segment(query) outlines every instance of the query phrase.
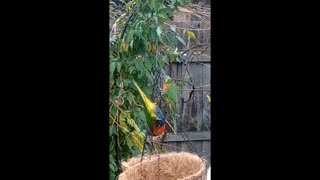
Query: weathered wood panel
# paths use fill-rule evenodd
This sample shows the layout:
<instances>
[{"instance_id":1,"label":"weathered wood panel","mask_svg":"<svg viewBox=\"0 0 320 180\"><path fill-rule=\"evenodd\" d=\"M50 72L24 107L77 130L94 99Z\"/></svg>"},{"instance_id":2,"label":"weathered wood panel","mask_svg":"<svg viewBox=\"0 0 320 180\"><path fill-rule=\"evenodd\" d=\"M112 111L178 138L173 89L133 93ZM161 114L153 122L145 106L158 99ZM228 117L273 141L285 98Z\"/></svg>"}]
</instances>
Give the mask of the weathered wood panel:
<instances>
[{"instance_id":1,"label":"weathered wood panel","mask_svg":"<svg viewBox=\"0 0 320 180\"><path fill-rule=\"evenodd\" d=\"M192 90L192 86L186 83L178 94L177 107L177 114L181 116L177 120L177 125L178 129L177 132L181 132L208 131L211 126L211 108L207 96L211 96L211 62L199 63L192 63L189 69L190 75L189 77L187 72L185 76L187 81L191 82L190 77L191 77L193 83L196 88L191 98L187 103L183 103L181 97L185 101L187 101ZM186 71L186 65L175 63L172 65L173 73L171 73L171 77L175 79L180 79Z\"/></svg>"},{"instance_id":2,"label":"weathered wood panel","mask_svg":"<svg viewBox=\"0 0 320 180\"><path fill-rule=\"evenodd\" d=\"M211 70L210 53L207 58L201 59L201 55L196 61L192 63L189 69L190 75L195 86L194 96L190 100L190 101L184 104L181 102L180 98L183 97L185 102L189 98L189 94L193 88L190 85L186 84L182 87L178 95L177 114L182 115L177 120L178 134L169 133L165 141L168 146L167 149L170 152L174 151L175 152L187 151L195 153L207 160L207 166L211 166L211 136L210 138L211 130L211 106L206 95L211 96ZM187 66L182 63L173 63L172 68L171 77L175 79L181 78L185 72ZM186 80L190 82L188 74ZM203 58L206 55L202 55ZM166 70L168 70L167 66Z\"/></svg>"},{"instance_id":3,"label":"weathered wood panel","mask_svg":"<svg viewBox=\"0 0 320 180\"><path fill-rule=\"evenodd\" d=\"M211 104L209 101L207 96L210 96L211 98L211 68L210 63L204 63L207 65L203 65L203 71L202 69L203 74L202 78L203 86L205 86L201 89L203 89L203 106L202 113L203 113L202 117L203 125L202 129L206 131L210 131L211 127Z\"/></svg>"},{"instance_id":4,"label":"weathered wood panel","mask_svg":"<svg viewBox=\"0 0 320 180\"><path fill-rule=\"evenodd\" d=\"M167 138L165 140L164 145L169 152L179 152L184 151L198 154L202 158L207 160L208 164L207 165L208 167L211 163L211 136L210 132L206 131L208 132L197 132L177 133L178 134L169 133L167 134Z\"/></svg>"},{"instance_id":5,"label":"weathered wood panel","mask_svg":"<svg viewBox=\"0 0 320 180\"><path fill-rule=\"evenodd\" d=\"M207 166L208 168L211 164L211 141L202 141L202 152L198 154L203 158L206 159L208 163L207 162Z\"/></svg>"},{"instance_id":6,"label":"weathered wood panel","mask_svg":"<svg viewBox=\"0 0 320 180\"><path fill-rule=\"evenodd\" d=\"M209 140L211 139L210 135L211 136L210 132L205 132L201 131L203 132L190 132L183 134L189 137L187 138L191 141L198 141ZM167 139L166 137L165 142L178 142L185 141L185 138L184 138L182 133L172 134L174 133L168 133L167 135Z\"/></svg>"}]
</instances>

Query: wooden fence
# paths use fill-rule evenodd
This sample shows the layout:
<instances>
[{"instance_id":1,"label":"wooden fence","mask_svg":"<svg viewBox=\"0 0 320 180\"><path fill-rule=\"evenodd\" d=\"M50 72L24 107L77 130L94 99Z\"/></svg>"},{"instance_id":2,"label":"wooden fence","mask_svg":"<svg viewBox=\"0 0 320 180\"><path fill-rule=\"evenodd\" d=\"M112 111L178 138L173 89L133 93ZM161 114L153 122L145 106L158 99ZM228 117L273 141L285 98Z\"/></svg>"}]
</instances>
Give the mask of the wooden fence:
<instances>
[{"instance_id":1,"label":"wooden fence","mask_svg":"<svg viewBox=\"0 0 320 180\"><path fill-rule=\"evenodd\" d=\"M191 151L206 159L209 166L211 162L210 158L211 156L211 107L207 96L211 96L211 67L210 52L209 50L195 57L193 61L186 64L180 63L175 63L170 66L172 67L166 67L167 73L174 79L179 79L186 71L187 66L190 74L186 74L186 80L193 83L195 88L193 94L189 100L189 97L193 87L188 84L185 84L178 93L177 110L178 117L176 121L177 130L177 134L172 133L168 127L168 136L165 141L168 145L167 149L170 151L176 151L178 152L182 150ZM188 100L190 101L182 103ZM173 125L173 121L170 121Z\"/></svg>"},{"instance_id":2,"label":"wooden fence","mask_svg":"<svg viewBox=\"0 0 320 180\"><path fill-rule=\"evenodd\" d=\"M183 86L178 94L177 109L178 118L176 120L177 134L175 134L168 128L168 133L165 141L167 150L176 152L185 151L189 151L197 154L207 160L207 166L211 166L211 107L209 102L207 96L211 96L211 54L210 47L206 49L202 46L198 48L194 48L186 53L188 61L183 63L176 62L166 67L167 74L174 79L181 79L181 77L186 77L183 79L193 84L195 89L187 83ZM181 33L186 29L192 31L196 36L199 42L190 41L185 33L183 37L189 48L200 44L210 44L210 40L211 34L209 22L203 22L188 13L177 12L171 24L174 24ZM178 48L181 53L188 49L188 48L179 43ZM193 94L189 100L189 96L193 89ZM169 120L172 124L174 122ZM188 67L188 73L186 70Z\"/></svg>"},{"instance_id":3,"label":"wooden fence","mask_svg":"<svg viewBox=\"0 0 320 180\"><path fill-rule=\"evenodd\" d=\"M172 133L169 127L167 132L169 132L165 141L171 147L166 147L170 151L176 151L178 152L182 150L189 151L196 153L200 156L207 160L209 165L211 163L210 159L211 155L211 135L211 108L210 103L208 100L207 95L211 97L210 68L210 61L205 58L199 58L198 61L194 61L193 63L190 63L190 68L189 70L192 81L196 89L194 91L193 95L188 102L184 103L182 102L188 100L192 87L188 84L183 87L182 88L178 95L177 111L178 117L176 121L177 125L177 134ZM171 77L175 78L185 71L186 65L175 63L172 67L174 73L171 74ZM173 124L173 121L170 122Z\"/></svg>"}]
</instances>

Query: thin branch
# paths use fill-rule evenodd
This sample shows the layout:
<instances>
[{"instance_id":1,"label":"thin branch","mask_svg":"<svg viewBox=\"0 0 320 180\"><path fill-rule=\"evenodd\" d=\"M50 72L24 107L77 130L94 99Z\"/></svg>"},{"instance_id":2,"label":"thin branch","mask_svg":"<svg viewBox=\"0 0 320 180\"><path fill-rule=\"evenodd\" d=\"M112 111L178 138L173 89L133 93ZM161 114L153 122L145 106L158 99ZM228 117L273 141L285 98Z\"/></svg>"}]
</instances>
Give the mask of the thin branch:
<instances>
[{"instance_id":1,"label":"thin branch","mask_svg":"<svg viewBox=\"0 0 320 180\"><path fill-rule=\"evenodd\" d=\"M137 104L135 100L133 98L133 101L135 105L140 107L143 108L145 108L141 105Z\"/></svg>"},{"instance_id":2,"label":"thin branch","mask_svg":"<svg viewBox=\"0 0 320 180\"><path fill-rule=\"evenodd\" d=\"M188 30L199 30L206 31L204 30L209 30L212 28L199 29L201 28L192 29L194 28L188 28L176 27L177 29ZM169 25L173 25L168 23L163 22L164 24Z\"/></svg>"},{"instance_id":3,"label":"thin branch","mask_svg":"<svg viewBox=\"0 0 320 180\"><path fill-rule=\"evenodd\" d=\"M172 126L169 122L169 121L166 120L168 119L165 120L173 132L176 134L176 132Z\"/></svg>"},{"instance_id":4,"label":"thin branch","mask_svg":"<svg viewBox=\"0 0 320 180\"><path fill-rule=\"evenodd\" d=\"M203 46L210 46L210 44L208 43L204 43L206 44L202 44L194 46L190 48L184 50L181 54L184 54L189 51L193 50L193 48L195 48Z\"/></svg>"},{"instance_id":5,"label":"thin branch","mask_svg":"<svg viewBox=\"0 0 320 180\"><path fill-rule=\"evenodd\" d=\"M134 13L132 13L129 17L127 21L121 34L120 40L121 39L123 39L124 34L126 30L129 23L133 17Z\"/></svg>"}]
</instances>

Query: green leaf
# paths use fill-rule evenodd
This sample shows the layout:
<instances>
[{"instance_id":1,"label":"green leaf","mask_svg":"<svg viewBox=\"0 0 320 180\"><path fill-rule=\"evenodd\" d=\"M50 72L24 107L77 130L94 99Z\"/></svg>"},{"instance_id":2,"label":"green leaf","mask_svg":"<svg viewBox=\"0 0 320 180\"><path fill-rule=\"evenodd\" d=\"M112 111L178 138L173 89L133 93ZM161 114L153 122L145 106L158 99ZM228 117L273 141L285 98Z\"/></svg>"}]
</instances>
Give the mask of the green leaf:
<instances>
[{"instance_id":1,"label":"green leaf","mask_svg":"<svg viewBox=\"0 0 320 180\"><path fill-rule=\"evenodd\" d=\"M131 81L127 79L125 79L123 80L124 86L125 87L129 86L128 85Z\"/></svg>"},{"instance_id":2,"label":"green leaf","mask_svg":"<svg viewBox=\"0 0 320 180\"><path fill-rule=\"evenodd\" d=\"M177 37L176 39L174 34L169 32L169 33L166 34L167 39L170 46L175 47L177 46Z\"/></svg>"},{"instance_id":3,"label":"green leaf","mask_svg":"<svg viewBox=\"0 0 320 180\"><path fill-rule=\"evenodd\" d=\"M149 81L153 81L153 77L150 73L146 73L146 77L147 76ZM151 95L151 92L150 93Z\"/></svg>"},{"instance_id":4,"label":"green leaf","mask_svg":"<svg viewBox=\"0 0 320 180\"><path fill-rule=\"evenodd\" d=\"M114 172L111 171L109 174L109 176L110 180L116 180L116 176Z\"/></svg>"},{"instance_id":5,"label":"green leaf","mask_svg":"<svg viewBox=\"0 0 320 180\"><path fill-rule=\"evenodd\" d=\"M129 1L131 2L128 2L125 6L126 11L128 12L131 7L133 3L133 1Z\"/></svg>"},{"instance_id":6,"label":"green leaf","mask_svg":"<svg viewBox=\"0 0 320 180\"><path fill-rule=\"evenodd\" d=\"M159 25L156 30L158 37L160 37L162 32L161 27Z\"/></svg>"},{"instance_id":7,"label":"green leaf","mask_svg":"<svg viewBox=\"0 0 320 180\"><path fill-rule=\"evenodd\" d=\"M109 155L109 160L110 164L116 166L115 160L113 156L110 154Z\"/></svg>"},{"instance_id":8,"label":"green leaf","mask_svg":"<svg viewBox=\"0 0 320 180\"><path fill-rule=\"evenodd\" d=\"M163 56L162 61L167 64L169 63L168 57L167 56Z\"/></svg>"},{"instance_id":9,"label":"green leaf","mask_svg":"<svg viewBox=\"0 0 320 180\"><path fill-rule=\"evenodd\" d=\"M146 69L149 71L151 71L152 67L152 65L149 59L147 59L144 64Z\"/></svg>"},{"instance_id":10,"label":"green leaf","mask_svg":"<svg viewBox=\"0 0 320 180\"><path fill-rule=\"evenodd\" d=\"M115 172L115 166L111 164L109 164L110 169L114 172Z\"/></svg>"},{"instance_id":11,"label":"green leaf","mask_svg":"<svg viewBox=\"0 0 320 180\"><path fill-rule=\"evenodd\" d=\"M186 44L184 40L181 36L177 35L176 34L176 38L185 46L186 46Z\"/></svg>"},{"instance_id":12,"label":"green leaf","mask_svg":"<svg viewBox=\"0 0 320 180\"><path fill-rule=\"evenodd\" d=\"M109 78L112 82L113 80L113 76L116 65L116 62L111 62L110 65L110 72L109 70L110 76Z\"/></svg>"},{"instance_id":13,"label":"green leaf","mask_svg":"<svg viewBox=\"0 0 320 180\"><path fill-rule=\"evenodd\" d=\"M130 150L132 148L133 144L128 136L132 136L130 135L131 134L127 135L125 139L126 139L126 143Z\"/></svg>"},{"instance_id":14,"label":"green leaf","mask_svg":"<svg viewBox=\"0 0 320 180\"><path fill-rule=\"evenodd\" d=\"M136 70L140 70L144 68L143 63L142 61L135 61L135 63L134 63L136 67Z\"/></svg>"},{"instance_id":15,"label":"green leaf","mask_svg":"<svg viewBox=\"0 0 320 180\"><path fill-rule=\"evenodd\" d=\"M132 93L128 93L127 98L127 99L129 102L131 106L133 101L133 97Z\"/></svg>"},{"instance_id":16,"label":"green leaf","mask_svg":"<svg viewBox=\"0 0 320 180\"><path fill-rule=\"evenodd\" d=\"M117 62L117 72L120 72L121 68L121 63L119 62Z\"/></svg>"},{"instance_id":17,"label":"green leaf","mask_svg":"<svg viewBox=\"0 0 320 180\"><path fill-rule=\"evenodd\" d=\"M155 1L157 0L147 0L147 2L149 5L151 9L156 9Z\"/></svg>"},{"instance_id":18,"label":"green leaf","mask_svg":"<svg viewBox=\"0 0 320 180\"><path fill-rule=\"evenodd\" d=\"M148 86L146 86L142 88L143 92L147 95L151 95L152 91L152 87ZM148 73L147 72L148 76L149 74L153 81L153 76L152 78L151 74Z\"/></svg>"},{"instance_id":19,"label":"green leaf","mask_svg":"<svg viewBox=\"0 0 320 180\"><path fill-rule=\"evenodd\" d=\"M141 152L142 152L143 147L144 135L141 131L140 133L140 129L139 131L135 131L131 134L130 139L132 143L133 141L133 145L134 143L136 147L138 147Z\"/></svg>"},{"instance_id":20,"label":"green leaf","mask_svg":"<svg viewBox=\"0 0 320 180\"><path fill-rule=\"evenodd\" d=\"M176 4L176 0L171 0L171 5L175 5Z\"/></svg>"},{"instance_id":21,"label":"green leaf","mask_svg":"<svg viewBox=\"0 0 320 180\"><path fill-rule=\"evenodd\" d=\"M131 74L135 69L135 67L133 66L129 66L129 73Z\"/></svg>"},{"instance_id":22,"label":"green leaf","mask_svg":"<svg viewBox=\"0 0 320 180\"><path fill-rule=\"evenodd\" d=\"M195 34L191 31L187 31L188 38L189 37L193 39L197 39L196 38Z\"/></svg>"},{"instance_id":23,"label":"green leaf","mask_svg":"<svg viewBox=\"0 0 320 180\"><path fill-rule=\"evenodd\" d=\"M115 134L116 130L115 126L113 124L110 128L109 126L109 136L113 136L111 135Z\"/></svg>"},{"instance_id":24,"label":"green leaf","mask_svg":"<svg viewBox=\"0 0 320 180\"><path fill-rule=\"evenodd\" d=\"M164 63L163 58L161 58L158 62L160 67L163 67L165 62Z\"/></svg>"},{"instance_id":25,"label":"green leaf","mask_svg":"<svg viewBox=\"0 0 320 180\"><path fill-rule=\"evenodd\" d=\"M132 39L129 46L132 48L133 48L133 41Z\"/></svg>"},{"instance_id":26,"label":"green leaf","mask_svg":"<svg viewBox=\"0 0 320 180\"><path fill-rule=\"evenodd\" d=\"M150 28L151 39L154 40L158 39L157 38L157 31L156 33L155 28Z\"/></svg>"},{"instance_id":27,"label":"green leaf","mask_svg":"<svg viewBox=\"0 0 320 180\"><path fill-rule=\"evenodd\" d=\"M169 21L169 20L168 16L164 13L160 13L159 15L158 13L159 20L162 22Z\"/></svg>"},{"instance_id":28,"label":"green leaf","mask_svg":"<svg viewBox=\"0 0 320 180\"><path fill-rule=\"evenodd\" d=\"M141 123L140 122L140 127L142 127L142 129L147 130L144 128L147 128L147 124L146 115L144 111L145 110L140 110L142 111L137 112L137 118Z\"/></svg>"},{"instance_id":29,"label":"green leaf","mask_svg":"<svg viewBox=\"0 0 320 180\"><path fill-rule=\"evenodd\" d=\"M114 71L116 66L116 62L111 62L110 65L110 74L113 74Z\"/></svg>"},{"instance_id":30,"label":"green leaf","mask_svg":"<svg viewBox=\"0 0 320 180\"><path fill-rule=\"evenodd\" d=\"M183 6L189 3L189 0L181 0L177 1L180 3L180 6Z\"/></svg>"}]
</instances>

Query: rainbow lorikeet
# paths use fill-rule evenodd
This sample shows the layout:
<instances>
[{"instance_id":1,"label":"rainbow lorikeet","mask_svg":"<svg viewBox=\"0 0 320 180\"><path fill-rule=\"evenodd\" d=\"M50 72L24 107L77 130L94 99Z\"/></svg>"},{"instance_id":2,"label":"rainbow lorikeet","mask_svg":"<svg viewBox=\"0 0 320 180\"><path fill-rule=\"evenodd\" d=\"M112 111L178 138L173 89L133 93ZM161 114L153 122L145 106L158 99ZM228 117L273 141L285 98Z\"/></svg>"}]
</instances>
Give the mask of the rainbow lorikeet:
<instances>
[{"instance_id":1,"label":"rainbow lorikeet","mask_svg":"<svg viewBox=\"0 0 320 180\"><path fill-rule=\"evenodd\" d=\"M163 89L162 87L163 92L162 96L164 99L168 108L170 113L168 114L170 115L173 122L174 128L171 127L170 123L167 124L172 128L172 129L175 133L174 129L177 129L174 115L176 112L176 106L177 94L179 90L179 87L172 81L171 77L164 73L163 71L162 79L163 85Z\"/></svg>"},{"instance_id":2,"label":"rainbow lorikeet","mask_svg":"<svg viewBox=\"0 0 320 180\"><path fill-rule=\"evenodd\" d=\"M168 83L172 80L170 77L171 76L165 75L162 76L163 80L163 92L166 92L168 87Z\"/></svg>"},{"instance_id":3,"label":"rainbow lorikeet","mask_svg":"<svg viewBox=\"0 0 320 180\"><path fill-rule=\"evenodd\" d=\"M157 105L150 100L140 88L134 80L133 79L133 83L138 90L144 102L146 110L147 110L147 122L149 130L152 132L153 136L157 136L162 135L165 131L165 117L162 112Z\"/></svg>"},{"instance_id":4,"label":"rainbow lorikeet","mask_svg":"<svg viewBox=\"0 0 320 180\"><path fill-rule=\"evenodd\" d=\"M171 77L165 74L165 75L162 76L163 82L163 93L166 93L168 89L169 84L172 80ZM166 97L165 100L170 110L171 108L172 110L172 106L170 102Z\"/></svg>"}]
</instances>

